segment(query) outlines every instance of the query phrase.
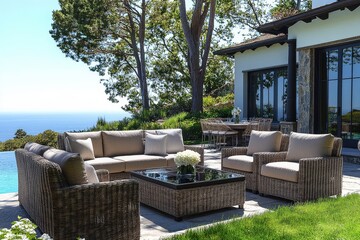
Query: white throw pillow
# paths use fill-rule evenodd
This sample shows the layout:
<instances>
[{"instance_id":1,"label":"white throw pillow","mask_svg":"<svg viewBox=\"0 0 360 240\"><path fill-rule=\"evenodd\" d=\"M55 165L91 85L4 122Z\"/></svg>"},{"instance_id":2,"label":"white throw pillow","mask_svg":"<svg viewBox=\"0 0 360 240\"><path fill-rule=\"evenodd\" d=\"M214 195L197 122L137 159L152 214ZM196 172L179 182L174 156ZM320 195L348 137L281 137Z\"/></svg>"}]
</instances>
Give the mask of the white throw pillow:
<instances>
[{"instance_id":1,"label":"white throw pillow","mask_svg":"<svg viewBox=\"0 0 360 240\"><path fill-rule=\"evenodd\" d=\"M85 169L87 177L89 183L99 183L99 180L97 176L96 171L94 167L88 163L85 162Z\"/></svg>"},{"instance_id":2,"label":"white throw pillow","mask_svg":"<svg viewBox=\"0 0 360 240\"><path fill-rule=\"evenodd\" d=\"M146 133L145 140L145 154L150 155L155 155L166 156L167 154L166 148L167 144L167 135L158 135L150 134Z\"/></svg>"},{"instance_id":3,"label":"white throw pillow","mask_svg":"<svg viewBox=\"0 0 360 240\"><path fill-rule=\"evenodd\" d=\"M259 131L253 130L250 135L250 139L247 151L247 155L253 155L254 153L261 152L276 152L280 151L282 137L282 133L279 131Z\"/></svg>"},{"instance_id":4,"label":"white throw pillow","mask_svg":"<svg viewBox=\"0 0 360 240\"><path fill-rule=\"evenodd\" d=\"M93 146L91 138L85 139L74 139L74 140L66 136L65 143L65 144L69 146L65 148L75 153L79 153L81 157L85 160L91 160L95 158L94 153Z\"/></svg>"},{"instance_id":5,"label":"white throw pillow","mask_svg":"<svg viewBox=\"0 0 360 240\"><path fill-rule=\"evenodd\" d=\"M289 145L286 160L291 161L298 161L299 159L306 158L318 157L331 156L334 140L334 136L330 134L307 134L303 133L291 132L289 140Z\"/></svg>"},{"instance_id":6,"label":"white throw pillow","mask_svg":"<svg viewBox=\"0 0 360 240\"><path fill-rule=\"evenodd\" d=\"M167 134L167 140L166 151L168 154L171 153L175 153L179 152L184 151L184 146L182 134L182 129L164 129L160 130L156 130L156 133L159 135Z\"/></svg>"}]
</instances>

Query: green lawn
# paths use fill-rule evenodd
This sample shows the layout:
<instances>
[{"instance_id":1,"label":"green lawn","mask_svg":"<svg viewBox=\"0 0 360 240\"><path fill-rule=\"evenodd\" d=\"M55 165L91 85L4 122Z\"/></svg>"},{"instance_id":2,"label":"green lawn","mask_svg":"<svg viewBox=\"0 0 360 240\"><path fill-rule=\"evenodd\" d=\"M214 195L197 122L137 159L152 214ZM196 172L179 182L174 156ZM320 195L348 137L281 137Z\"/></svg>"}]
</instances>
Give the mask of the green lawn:
<instances>
[{"instance_id":1,"label":"green lawn","mask_svg":"<svg viewBox=\"0 0 360 240\"><path fill-rule=\"evenodd\" d=\"M167 239L188 239L194 240L199 239L214 240L257 239L261 240L270 239L296 239L300 240L307 239L336 239L340 240L351 239L360 239L360 194L352 194L345 197L327 199L305 204L298 204L288 207L281 207L274 211L270 211L263 214L232 221L225 224L220 223L201 230L189 230L184 234L175 236Z\"/></svg>"}]
</instances>

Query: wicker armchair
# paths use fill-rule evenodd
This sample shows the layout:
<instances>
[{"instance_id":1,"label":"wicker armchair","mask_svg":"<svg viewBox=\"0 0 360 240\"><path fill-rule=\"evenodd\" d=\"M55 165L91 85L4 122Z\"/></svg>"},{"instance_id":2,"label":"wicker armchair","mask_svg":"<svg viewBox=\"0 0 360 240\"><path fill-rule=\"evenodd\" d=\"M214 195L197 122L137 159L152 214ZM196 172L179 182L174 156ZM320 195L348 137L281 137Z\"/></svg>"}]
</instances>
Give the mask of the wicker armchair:
<instances>
[{"instance_id":1,"label":"wicker armchair","mask_svg":"<svg viewBox=\"0 0 360 240\"><path fill-rule=\"evenodd\" d=\"M246 180L246 188L254 192L258 192L258 171L259 167L258 166L259 162L258 159L259 155L255 153L251 156L247 156L248 147L235 147L231 148L226 148L222 149L221 154L221 169L227 171L239 173L244 175ZM286 151L288 147L289 136L284 134L283 133L281 141L280 152ZM239 163L239 166L230 166L227 164L228 158L233 156L234 158L239 157L245 159L234 159ZM251 169L247 169L243 167L245 162L245 165L251 164ZM243 160L243 164L241 163Z\"/></svg>"},{"instance_id":2,"label":"wicker armchair","mask_svg":"<svg viewBox=\"0 0 360 240\"><path fill-rule=\"evenodd\" d=\"M69 186L66 181L61 169L59 165L49 161L39 155L24 149L19 149L15 151L17 164L19 187L18 192L19 202L42 232L48 233L54 240L61 239L61 240L81 238L90 239L140 239L139 190L139 186L137 182L133 180L109 181L109 174L107 170L97 170L98 179L103 182Z\"/></svg>"},{"instance_id":3,"label":"wicker armchair","mask_svg":"<svg viewBox=\"0 0 360 240\"><path fill-rule=\"evenodd\" d=\"M301 159L297 162L290 162L290 171L294 171L298 179L287 179L289 180L280 179L263 175L264 167L268 164L276 162L282 163L286 163L287 152L277 153L268 153L254 154L259 161L258 170L259 175L258 184L258 189L260 194L276 196L298 202L302 202L335 195L341 196L342 190L342 180L343 160L341 156L342 140L341 138L335 138L333 145L332 152L330 157L323 157L305 158Z\"/></svg>"}]
</instances>

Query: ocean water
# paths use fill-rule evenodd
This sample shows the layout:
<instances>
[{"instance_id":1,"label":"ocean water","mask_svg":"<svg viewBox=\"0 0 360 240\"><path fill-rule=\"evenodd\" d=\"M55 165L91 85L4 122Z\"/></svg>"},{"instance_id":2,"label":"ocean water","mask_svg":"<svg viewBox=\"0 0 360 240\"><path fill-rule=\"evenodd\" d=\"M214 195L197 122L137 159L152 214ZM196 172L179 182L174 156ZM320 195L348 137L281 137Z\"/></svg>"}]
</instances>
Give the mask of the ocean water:
<instances>
[{"instance_id":1,"label":"ocean water","mask_svg":"<svg viewBox=\"0 0 360 240\"><path fill-rule=\"evenodd\" d=\"M18 186L17 169L15 157L15 153L12 151L8 151L4 152L0 152L0 194L5 193L18 192Z\"/></svg>"},{"instance_id":2,"label":"ocean water","mask_svg":"<svg viewBox=\"0 0 360 240\"><path fill-rule=\"evenodd\" d=\"M17 129L22 129L27 132L28 135L35 135L41 133L46 130L50 129L57 132L62 132L76 130L85 130L95 125L99 117L103 117L107 121L114 121L124 119L122 118L131 116L123 111L118 113L25 113L27 114L19 113L0 113L0 142L2 142L13 138ZM0 194L4 193L17 192L18 188L17 169L16 164L15 153L11 150L6 152L0 152Z\"/></svg>"},{"instance_id":3,"label":"ocean water","mask_svg":"<svg viewBox=\"0 0 360 240\"><path fill-rule=\"evenodd\" d=\"M115 121L131 116L127 113L122 111L117 113L0 113L0 142L2 142L13 138L17 129L22 129L29 135L35 135L49 129L57 132L61 132L77 130L84 130L95 125L99 117L104 117L106 121Z\"/></svg>"}]
</instances>

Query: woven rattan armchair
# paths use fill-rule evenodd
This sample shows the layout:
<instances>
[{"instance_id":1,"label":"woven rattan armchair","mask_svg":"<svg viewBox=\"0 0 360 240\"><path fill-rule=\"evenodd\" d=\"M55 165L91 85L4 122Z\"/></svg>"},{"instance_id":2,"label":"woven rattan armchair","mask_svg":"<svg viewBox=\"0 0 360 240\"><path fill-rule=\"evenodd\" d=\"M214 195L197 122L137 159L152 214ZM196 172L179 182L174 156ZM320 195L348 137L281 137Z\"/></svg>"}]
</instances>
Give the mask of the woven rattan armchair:
<instances>
[{"instance_id":1,"label":"woven rattan armchair","mask_svg":"<svg viewBox=\"0 0 360 240\"><path fill-rule=\"evenodd\" d=\"M244 175L245 176L246 184L246 188L253 191L253 192L257 192L258 190L258 172L259 166L258 168L259 163L258 159L259 155L256 153L253 154L252 159L251 156L247 156L248 147L234 147L232 148L223 148L221 151L221 169L227 171L239 173ZM228 158L233 156L235 157L239 156L243 156L251 158L252 162L251 163L251 169L250 171L246 171L243 169L238 168L234 167L226 167L225 163ZM287 150L288 146L289 136L284 134L283 133L281 141L280 152L283 152Z\"/></svg>"},{"instance_id":2,"label":"woven rattan armchair","mask_svg":"<svg viewBox=\"0 0 360 240\"><path fill-rule=\"evenodd\" d=\"M331 156L327 157L304 158L299 160L297 163L291 163L299 171L296 173L297 181L279 179L262 175L263 166L270 163L279 162L285 162L287 154L286 152L278 153L263 153L256 156L259 162L258 169L258 189L260 194L276 196L298 202L302 202L336 195L341 196L342 190L342 183L343 161L341 156L342 142L342 138L335 138L334 141Z\"/></svg>"},{"instance_id":3,"label":"woven rattan armchair","mask_svg":"<svg viewBox=\"0 0 360 240\"><path fill-rule=\"evenodd\" d=\"M127 180L109 181L109 174L107 170L97 170L98 179L103 182L78 185L68 185L59 165L49 161L41 156L23 149L19 149L15 151L18 170L19 189L18 190L19 202L42 232L49 234L55 240L75 239L79 237L87 239L140 239L139 191L139 184L134 180Z\"/></svg>"}]
</instances>

